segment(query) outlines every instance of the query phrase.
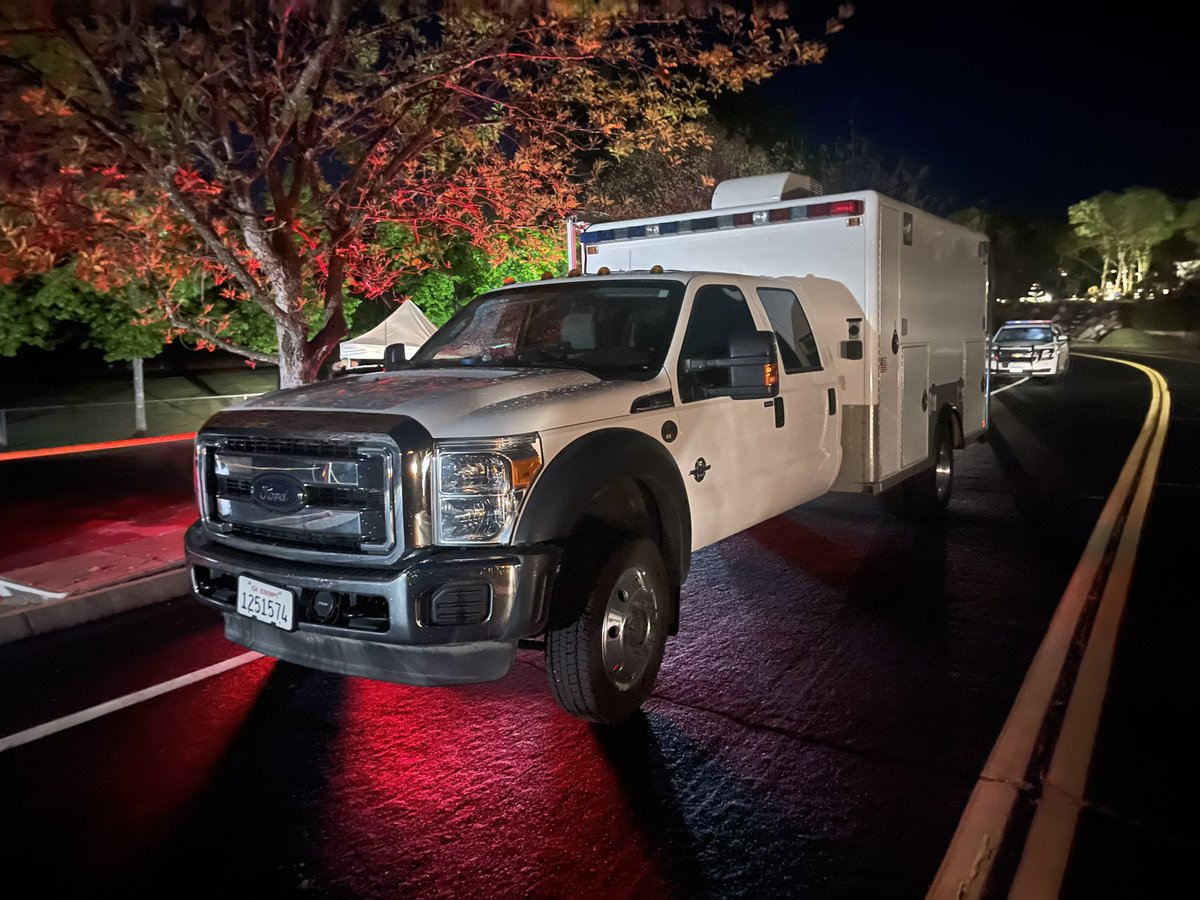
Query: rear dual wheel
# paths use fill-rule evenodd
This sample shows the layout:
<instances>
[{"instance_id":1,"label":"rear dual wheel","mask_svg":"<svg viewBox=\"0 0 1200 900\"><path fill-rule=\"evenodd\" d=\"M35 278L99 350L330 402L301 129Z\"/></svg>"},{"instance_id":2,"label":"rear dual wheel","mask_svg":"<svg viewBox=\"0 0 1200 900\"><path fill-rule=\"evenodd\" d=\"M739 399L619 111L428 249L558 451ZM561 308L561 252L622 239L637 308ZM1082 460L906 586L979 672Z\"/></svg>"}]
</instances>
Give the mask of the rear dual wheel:
<instances>
[{"instance_id":1,"label":"rear dual wheel","mask_svg":"<svg viewBox=\"0 0 1200 900\"><path fill-rule=\"evenodd\" d=\"M919 519L931 519L940 516L950 501L954 478L954 455L952 431L947 420L943 417L935 430L931 466L882 493L880 499L885 511L900 518Z\"/></svg>"}]
</instances>

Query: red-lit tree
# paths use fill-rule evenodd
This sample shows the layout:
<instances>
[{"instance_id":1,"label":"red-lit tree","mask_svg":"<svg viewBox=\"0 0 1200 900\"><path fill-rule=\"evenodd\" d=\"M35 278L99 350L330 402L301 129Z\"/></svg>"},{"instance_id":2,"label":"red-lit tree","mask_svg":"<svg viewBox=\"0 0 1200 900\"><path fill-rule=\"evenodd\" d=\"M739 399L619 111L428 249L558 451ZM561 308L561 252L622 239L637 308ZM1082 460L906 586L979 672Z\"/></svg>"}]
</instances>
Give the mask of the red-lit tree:
<instances>
[{"instance_id":1,"label":"red-lit tree","mask_svg":"<svg viewBox=\"0 0 1200 900\"><path fill-rule=\"evenodd\" d=\"M825 50L768 14L742 14L697 3L448 2L281 1L197 4L205 13L185 15L153 1L124 7L124 17L22 23L6 32L0 76L1 154L8 162L0 218L0 278L55 264L74 253L80 276L98 285L138 282L156 299L143 315L165 317L176 330L257 359L278 360L283 387L310 381L346 331L346 298L379 296L398 278L427 266L421 235L462 232L484 248L510 226L542 222L572 208L581 155L678 148L697 139L693 120L706 111L705 97L762 80L782 66L820 61ZM400 261L373 236L383 222L412 232L411 254ZM274 353L238 337L247 317L272 325ZM220 290L198 296L192 288L201 275Z\"/></svg>"}]
</instances>

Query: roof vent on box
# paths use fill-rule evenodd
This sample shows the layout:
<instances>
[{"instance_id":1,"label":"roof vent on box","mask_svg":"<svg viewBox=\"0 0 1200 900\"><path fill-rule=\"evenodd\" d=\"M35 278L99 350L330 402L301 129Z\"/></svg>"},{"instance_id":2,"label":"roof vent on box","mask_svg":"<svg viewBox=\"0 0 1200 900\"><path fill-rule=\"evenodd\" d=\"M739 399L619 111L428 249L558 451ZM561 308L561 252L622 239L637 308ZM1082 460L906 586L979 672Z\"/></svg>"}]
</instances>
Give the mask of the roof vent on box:
<instances>
[{"instance_id":1,"label":"roof vent on box","mask_svg":"<svg viewBox=\"0 0 1200 900\"><path fill-rule=\"evenodd\" d=\"M772 203L818 196L822 193L822 185L810 176L787 172L782 172L724 180L719 183L712 194L711 209L719 209Z\"/></svg>"}]
</instances>

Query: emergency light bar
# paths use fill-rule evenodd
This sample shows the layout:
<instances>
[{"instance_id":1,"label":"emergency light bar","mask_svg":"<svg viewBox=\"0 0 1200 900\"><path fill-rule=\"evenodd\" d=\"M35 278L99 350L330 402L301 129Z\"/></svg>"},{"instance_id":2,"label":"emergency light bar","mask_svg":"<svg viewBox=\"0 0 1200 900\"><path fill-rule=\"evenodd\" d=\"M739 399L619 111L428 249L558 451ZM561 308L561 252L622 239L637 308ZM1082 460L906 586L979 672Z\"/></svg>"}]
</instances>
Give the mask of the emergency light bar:
<instances>
[{"instance_id":1,"label":"emergency light bar","mask_svg":"<svg viewBox=\"0 0 1200 900\"><path fill-rule=\"evenodd\" d=\"M585 245L595 245L603 242L655 237L676 234L692 233L720 229L762 225L833 217L862 215L865 204L860 200L839 200L837 201L803 205L774 209L703 217L596 231L585 231L579 234L579 241Z\"/></svg>"}]
</instances>

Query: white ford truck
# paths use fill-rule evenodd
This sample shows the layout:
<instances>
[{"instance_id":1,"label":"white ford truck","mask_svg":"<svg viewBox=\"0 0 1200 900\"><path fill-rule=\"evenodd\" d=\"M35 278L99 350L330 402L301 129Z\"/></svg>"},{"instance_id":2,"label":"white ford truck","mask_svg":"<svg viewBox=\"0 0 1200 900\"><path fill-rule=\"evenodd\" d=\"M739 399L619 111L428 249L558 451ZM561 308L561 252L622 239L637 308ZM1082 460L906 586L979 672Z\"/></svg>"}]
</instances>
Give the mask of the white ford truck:
<instances>
[{"instance_id":1,"label":"white ford truck","mask_svg":"<svg viewBox=\"0 0 1200 900\"><path fill-rule=\"evenodd\" d=\"M397 352L388 370L270 394L215 415L196 437L196 471L201 516L185 539L195 595L224 614L229 639L273 657L332 672L419 685L459 684L499 679L509 671L519 645L544 647L551 692L565 711L600 722L619 722L646 700L687 600L680 597L693 551L833 490L879 493L895 512L934 514L949 501L955 449L986 430L986 238L873 193L809 197L796 176L777 175L724 183L713 211L593 226L578 235L582 274L495 290L472 301L407 361Z\"/></svg>"}]
</instances>

